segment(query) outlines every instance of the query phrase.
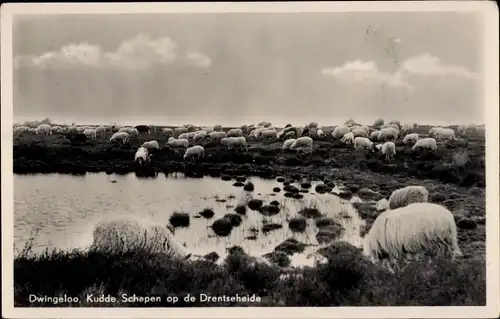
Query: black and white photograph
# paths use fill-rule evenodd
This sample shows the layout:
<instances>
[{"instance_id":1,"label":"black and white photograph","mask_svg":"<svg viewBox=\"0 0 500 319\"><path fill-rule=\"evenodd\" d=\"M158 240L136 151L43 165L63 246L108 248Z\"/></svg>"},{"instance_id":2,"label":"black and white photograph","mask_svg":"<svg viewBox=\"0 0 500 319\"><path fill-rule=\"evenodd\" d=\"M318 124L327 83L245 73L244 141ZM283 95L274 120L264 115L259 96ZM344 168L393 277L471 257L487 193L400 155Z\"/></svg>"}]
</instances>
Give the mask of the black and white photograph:
<instances>
[{"instance_id":1,"label":"black and white photograph","mask_svg":"<svg viewBox=\"0 0 500 319\"><path fill-rule=\"evenodd\" d=\"M210 3L20 4L2 4L2 202L3 316L25 318L89 316L99 318L177 317L204 318L255 317L317 318L354 317L495 317L499 314L498 117L498 8L494 2L461 1L381 2Z\"/></svg>"}]
</instances>

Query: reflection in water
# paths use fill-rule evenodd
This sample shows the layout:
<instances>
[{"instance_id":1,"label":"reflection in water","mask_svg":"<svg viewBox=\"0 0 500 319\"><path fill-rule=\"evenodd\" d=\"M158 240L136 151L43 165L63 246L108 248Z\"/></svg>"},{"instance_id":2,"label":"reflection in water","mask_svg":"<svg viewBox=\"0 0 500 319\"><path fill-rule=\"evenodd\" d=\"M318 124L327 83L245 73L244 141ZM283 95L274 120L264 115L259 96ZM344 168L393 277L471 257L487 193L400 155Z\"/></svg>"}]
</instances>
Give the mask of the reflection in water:
<instances>
[{"instance_id":1,"label":"reflection in water","mask_svg":"<svg viewBox=\"0 0 500 319\"><path fill-rule=\"evenodd\" d=\"M288 227L288 220L298 216L297 212L304 207L314 207L327 216L336 219L345 229L343 236L338 240L344 240L356 246L361 245L360 227L364 223L349 202L331 194L314 194L314 185L301 200L283 197L283 193L273 193L272 188L280 186L278 182L249 177L255 186L254 192L246 192L242 188L231 186L235 181L225 181L208 177L193 179L188 179L179 174L170 175L166 177L161 173L157 179L137 178L134 174L124 175L107 175L100 173L79 177L55 174L45 175L14 175L15 219L15 247L17 251L21 250L35 229L40 229L35 241L34 251L39 251L49 248L68 249L75 248L86 248L91 244L93 227L100 220L122 216L131 216L140 220L168 224L172 212L186 212L191 216L189 228L176 229L175 238L195 254L202 255L215 251L223 258L227 253L226 248L233 245L241 245L249 254L257 256L270 252L279 244L288 238L294 238L304 243L313 244L302 254L295 254L292 258L292 265L313 264L313 259L306 259L306 255L318 249L316 238L317 229L313 220L308 220L308 227L304 233L293 233ZM274 199L280 202L280 214L270 217L265 217L258 212L248 209L241 225L235 228L228 237L217 237L209 226L217 219L228 213L234 213L234 207L247 202L252 198L260 198L267 204ZM260 231L264 222L280 223L284 228L269 232L265 235ZM212 219L195 218L205 208L214 209L215 215ZM254 234L250 228L260 229L256 240L245 239Z\"/></svg>"}]
</instances>

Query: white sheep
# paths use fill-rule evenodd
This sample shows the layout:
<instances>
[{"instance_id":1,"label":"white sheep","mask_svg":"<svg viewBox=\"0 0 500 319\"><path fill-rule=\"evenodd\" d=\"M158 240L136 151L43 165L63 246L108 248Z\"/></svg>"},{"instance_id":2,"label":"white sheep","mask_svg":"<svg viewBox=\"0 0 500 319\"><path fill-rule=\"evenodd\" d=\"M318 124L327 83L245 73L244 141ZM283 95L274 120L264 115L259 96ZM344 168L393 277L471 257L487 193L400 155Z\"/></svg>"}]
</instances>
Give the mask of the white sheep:
<instances>
[{"instance_id":1,"label":"white sheep","mask_svg":"<svg viewBox=\"0 0 500 319\"><path fill-rule=\"evenodd\" d=\"M313 139L307 136L303 136L296 139L295 141L290 147L291 150L295 150L299 152L300 151L306 153L312 153L313 147Z\"/></svg>"},{"instance_id":2,"label":"white sheep","mask_svg":"<svg viewBox=\"0 0 500 319\"><path fill-rule=\"evenodd\" d=\"M35 129L36 134L41 135L51 135L52 133L52 129L50 125L46 124L41 124Z\"/></svg>"},{"instance_id":3,"label":"white sheep","mask_svg":"<svg viewBox=\"0 0 500 319\"><path fill-rule=\"evenodd\" d=\"M230 129L227 133L227 137L238 137L243 136L243 132L240 128L236 128L234 129Z\"/></svg>"},{"instance_id":4,"label":"white sheep","mask_svg":"<svg viewBox=\"0 0 500 319\"><path fill-rule=\"evenodd\" d=\"M381 151L383 146L383 144L378 144L374 146L376 147L375 148L379 151Z\"/></svg>"},{"instance_id":5,"label":"white sheep","mask_svg":"<svg viewBox=\"0 0 500 319\"><path fill-rule=\"evenodd\" d=\"M222 139L227 137L227 136L226 132L220 131L218 131L214 130L213 132L209 133L209 136L211 140L216 141L220 141Z\"/></svg>"},{"instance_id":6,"label":"white sheep","mask_svg":"<svg viewBox=\"0 0 500 319\"><path fill-rule=\"evenodd\" d=\"M111 142L116 141L120 141L124 144L128 142L129 138L129 134L126 132L125 132L121 131L123 132L118 132L113 134L110 139L109 141Z\"/></svg>"},{"instance_id":7,"label":"white sheep","mask_svg":"<svg viewBox=\"0 0 500 319\"><path fill-rule=\"evenodd\" d=\"M290 148L294 143L297 140L295 139L287 139L283 144L283 150L285 150L290 149Z\"/></svg>"},{"instance_id":8,"label":"white sheep","mask_svg":"<svg viewBox=\"0 0 500 319\"><path fill-rule=\"evenodd\" d=\"M245 137L240 136L242 137L228 137L227 140L227 145L229 150L236 149L242 150L243 151L247 151L248 149L248 145Z\"/></svg>"},{"instance_id":9,"label":"white sheep","mask_svg":"<svg viewBox=\"0 0 500 319\"><path fill-rule=\"evenodd\" d=\"M189 146L189 141L186 139L174 139L170 140L169 138L169 141L167 143L170 147L177 148L183 147L184 148L188 148Z\"/></svg>"},{"instance_id":10,"label":"white sheep","mask_svg":"<svg viewBox=\"0 0 500 319\"><path fill-rule=\"evenodd\" d=\"M226 146L230 145L229 144L229 138L225 137L221 139L220 140L220 144Z\"/></svg>"},{"instance_id":11,"label":"white sheep","mask_svg":"<svg viewBox=\"0 0 500 319\"><path fill-rule=\"evenodd\" d=\"M452 140L456 140L455 133L453 129L449 128L436 127L429 130L429 134L431 134L437 138Z\"/></svg>"},{"instance_id":12,"label":"white sheep","mask_svg":"<svg viewBox=\"0 0 500 319\"><path fill-rule=\"evenodd\" d=\"M341 140L342 143L348 144L352 144L354 140L354 136L352 132L348 132L350 133L346 133Z\"/></svg>"},{"instance_id":13,"label":"white sheep","mask_svg":"<svg viewBox=\"0 0 500 319\"><path fill-rule=\"evenodd\" d=\"M350 132L350 131L349 127L345 126L337 126L332 133L332 135L334 138L338 138L342 137L346 134Z\"/></svg>"},{"instance_id":14,"label":"white sheep","mask_svg":"<svg viewBox=\"0 0 500 319\"><path fill-rule=\"evenodd\" d=\"M393 140L393 141L397 139L399 134L398 130L393 127L385 127L387 128L382 128L380 131L378 138L380 141L384 141Z\"/></svg>"},{"instance_id":15,"label":"white sheep","mask_svg":"<svg viewBox=\"0 0 500 319\"><path fill-rule=\"evenodd\" d=\"M435 139L433 138L423 138L423 139L416 140L418 141L413 145L412 149L413 151L426 150L430 150L436 152L437 150L437 143Z\"/></svg>"},{"instance_id":16,"label":"white sheep","mask_svg":"<svg viewBox=\"0 0 500 319\"><path fill-rule=\"evenodd\" d=\"M383 144L381 150L383 155L384 154L386 157L386 159L392 159L396 153L396 147L394 142L388 141Z\"/></svg>"},{"instance_id":17,"label":"white sheep","mask_svg":"<svg viewBox=\"0 0 500 319\"><path fill-rule=\"evenodd\" d=\"M175 128L174 129L175 135L179 136L180 135L184 133L187 133L187 128L185 127L177 127Z\"/></svg>"},{"instance_id":18,"label":"white sheep","mask_svg":"<svg viewBox=\"0 0 500 319\"><path fill-rule=\"evenodd\" d=\"M107 128L106 127L101 125L102 126L99 126L95 129L96 133L97 135L97 133L100 134L105 134L107 132Z\"/></svg>"},{"instance_id":19,"label":"white sheep","mask_svg":"<svg viewBox=\"0 0 500 319\"><path fill-rule=\"evenodd\" d=\"M419 137L418 133L412 133L408 134L404 137L403 142L405 145L412 144L416 143L419 139Z\"/></svg>"},{"instance_id":20,"label":"white sheep","mask_svg":"<svg viewBox=\"0 0 500 319\"><path fill-rule=\"evenodd\" d=\"M265 122L262 126L265 128L270 128L272 125L272 123L270 122Z\"/></svg>"},{"instance_id":21,"label":"white sheep","mask_svg":"<svg viewBox=\"0 0 500 319\"><path fill-rule=\"evenodd\" d=\"M174 133L172 129L170 128L163 128L162 131L162 133L169 137L174 136Z\"/></svg>"},{"instance_id":22,"label":"white sheep","mask_svg":"<svg viewBox=\"0 0 500 319\"><path fill-rule=\"evenodd\" d=\"M178 136L178 139L185 139L189 140L189 136L187 132L185 133L183 133Z\"/></svg>"},{"instance_id":23,"label":"white sheep","mask_svg":"<svg viewBox=\"0 0 500 319\"><path fill-rule=\"evenodd\" d=\"M148 161L149 157L149 153L147 148L142 146L140 147L139 147L135 154L134 160L136 160L134 161L140 165L144 165L143 164Z\"/></svg>"},{"instance_id":24,"label":"white sheep","mask_svg":"<svg viewBox=\"0 0 500 319\"><path fill-rule=\"evenodd\" d=\"M379 137L380 131L376 130L378 131L373 131L370 135L370 139L374 141L377 141Z\"/></svg>"},{"instance_id":25,"label":"white sheep","mask_svg":"<svg viewBox=\"0 0 500 319\"><path fill-rule=\"evenodd\" d=\"M198 130L200 131L196 131L193 139L196 144L202 144L205 140L208 135L206 131L202 130Z\"/></svg>"},{"instance_id":26,"label":"white sheep","mask_svg":"<svg viewBox=\"0 0 500 319\"><path fill-rule=\"evenodd\" d=\"M281 138L285 139L296 138L302 136L303 130L301 127L295 126L288 126L283 129L282 132Z\"/></svg>"},{"instance_id":27,"label":"white sheep","mask_svg":"<svg viewBox=\"0 0 500 319\"><path fill-rule=\"evenodd\" d=\"M459 256L462 254L458 245L456 225L452 213L447 209L440 205L432 203L414 203L407 206L383 212L376 218L370 230L364 239L363 248L363 253L370 258L372 262L379 262L383 255L387 256L391 260L398 260L406 254L415 254L421 252L435 251L443 246L453 256Z\"/></svg>"},{"instance_id":28,"label":"white sheep","mask_svg":"<svg viewBox=\"0 0 500 319\"><path fill-rule=\"evenodd\" d=\"M215 132L219 132L222 131L222 126L220 125L214 125L213 127L213 131Z\"/></svg>"},{"instance_id":29,"label":"white sheep","mask_svg":"<svg viewBox=\"0 0 500 319\"><path fill-rule=\"evenodd\" d=\"M52 132L54 132L58 133L62 131L62 130L61 126L55 125L57 126L52 126L51 128Z\"/></svg>"},{"instance_id":30,"label":"white sheep","mask_svg":"<svg viewBox=\"0 0 500 319\"><path fill-rule=\"evenodd\" d=\"M152 140L150 141L144 142L142 145L142 147L144 147L148 149L155 149L159 150L160 149L159 144L156 140Z\"/></svg>"},{"instance_id":31,"label":"white sheep","mask_svg":"<svg viewBox=\"0 0 500 319\"><path fill-rule=\"evenodd\" d=\"M393 120L389 122L388 125L393 125L397 126L398 130L401 126L400 121L396 120Z\"/></svg>"},{"instance_id":32,"label":"white sheep","mask_svg":"<svg viewBox=\"0 0 500 319\"><path fill-rule=\"evenodd\" d=\"M352 130L351 129L351 134L352 133L354 137L366 137L367 135L368 134L366 130L361 127L358 127Z\"/></svg>"},{"instance_id":33,"label":"white sheep","mask_svg":"<svg viewBox=\"0 0 500 319\"><path fill-rule=\"evenodd\" d=\"M416 185L410 185L412 186L407 186L393 191L389 198L389 208L394 209L406 206L412 203L423 202L428 202L428 197L429 193L425 187Z\"/></svg>"},{"instance_id":34,"label":"white sheep","mask_svg":"<svg viewBox=\"0 0 500 319\"><path fill-rule=\"evenodd\" d=\"M128 219L124 219L111 220L99 222L95 227L93 233L93 241L91 249L104 252L120 252L135 251L145 249L149 252L166 254L167 258L178 259L189 259L191 255L184 247L176 242L173 236L171 227L149 223L140 223L132 218Z\"/></svg>"},{"instance_id":35,"label":"white sheep","mask_svg":"<svg viewBox=\"0 0 500 319\"><path fill-rule=\"evenodd\" d=\"M276 130L267 129L262 132L261 132L260 136L264 139L269 140L276 140L277 138L277 134Z\"/></svg>"},{"instance_id":36,"label":"white sheep","mask_svg":"<svg viewBox=\"0 0 500 319\"><path fill-rule=\"evenodd\" d=\"M204 150L203 146L198 145L194 145L194 146L188 148L184 154L183 158L184 158L185 162L187 160L191 160L193 161L198 160L204 157Z\"/></svg>"},{"instance_id":37,"label":"white sheep","mask_svg":"<svg viewBox=\"0 0 500 319\"><path fill-rule=\"evenodd\" d=\"M97 134L95 129L85 129L83 132L87 137L93 139L91 140L96 140L96 138Z\"/></svg>"},{"instance_id":38,"label":"white sheep","mask_svg":"<svg viewBox=\"0 0 500 319\"><path fill-rule=\"evenodd\" d=\"M401 129L402 133L406 134L410 132L411 130L415 129L416 125L415 123L407 124L409 123L405 124L404 124Z\"/></svg>"},{"instance_id":39,"label":"white sheep","mask_svg":"<svg viewBox=\"0 0 500 319\"><path fill-rule=\"evenodd\" d=\"M325 135L324 131L322 129L318 129L316 132L317 136L320 138L324 137Z\"/></svg>"},{"instance_id":40,"label":"white sheep","mask_svg":"<svg viewBox=\"0 0 500 319\"><path fill-rule=\"evenodd\" d=\"M383 126L384 124L384 120L380 118L379 118L375 120L373 126L373 127L378 128Z\"/></svg>"},{"instance_id":41,"label":"white sheep","mask_svg":"<svg viewBox=\"0 0 500 319\"><path fill-rule=\"evenodd\" d=\"M373 142L368 139L369 138L363 137L356 137L354 140L354 149L372 149L373 147Z\"/></svg>"},{"instance_id":42,"label":"white sheep","mask_svg":"<svg viewBox=\"0 0 500 319\"><path fill-rule=\"evenodd\" d=\"M314 122L311 122L304 127L307 129L314 128L318 128L319 124L318 123L313 121Z\"/></svg>"},{"instance_id":43,"label":"white sheep","mask_svg":"<svg viewBox=\"0 0 500 319\"><path fill-rule=\"evenodd\" d=\"M386 199L384 198L376 202L376 207L377 211L383 211L389 209L389 201Z\"/></svg>"}]
</instances>

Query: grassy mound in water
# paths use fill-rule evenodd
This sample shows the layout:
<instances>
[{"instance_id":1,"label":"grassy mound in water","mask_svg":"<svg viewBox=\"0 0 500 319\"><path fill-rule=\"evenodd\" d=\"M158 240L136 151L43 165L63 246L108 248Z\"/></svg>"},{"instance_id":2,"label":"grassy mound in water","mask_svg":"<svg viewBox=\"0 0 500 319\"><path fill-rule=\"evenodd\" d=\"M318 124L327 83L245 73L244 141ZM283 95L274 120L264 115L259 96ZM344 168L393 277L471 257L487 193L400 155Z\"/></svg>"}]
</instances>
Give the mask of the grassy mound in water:
<instances>
[{"instance_id":1,"label":"grassy mound in water","mask_svg":"<svg viewBox=\"0 0 500 319\"><path fill-rule=\"evenodd\" d=\"M182 165L182 150L178 152L168 148L162 148L168 136L159 132L151 134L141 134L124 145L109 142L110 135L100 136L95 140L75 140L64 134L55 133L50 136L41 136L28 132L14 134L13 147L13 168L15 173L63 173L84 174L88 172L128 173L138 170L133 160L136 149L145 141L157 140L162 149L155 152L154 169L165 172L184 172L193 176L209 175L219 176L231 166L237 167L247 163L248 167L237 173L244 175L249 172L255 175L270 177L282 171L313 165L319 169L335 168L349 170L369 171L401 176L432 179L468 187L473 186L484 188L485 182L485 140L483 135L472 135L456 141L439 142L437 154L425 154L413 152L410 146L406 146L398 139L397 144L397 153L393 160L387 161L383 155L360 150L354 151L351 145L346 145L335 139L327 131L324 139L315 141L313 153L309 156L298 157L295 153L282 150L282 141L277 141L270 144L247 137L249 144L248 152L230 151L220 145L205 144L205 156L199 163L191 165ZM420 126L417 131L425 137L429 127Z\"/></svg>"},{"instance_id":2,"label":"grassy mound in water","mask_svg":"<svg viewBox=\"0 0 500 319\"><path fill-rule=\"evenodd\" d=\"M29 295L64 296L78 297L80 302L70 306L93 307L173 307L238 306L454 306L462 305L475 306L485 305L485 263L483 259L464 259L455 261L435 259L429 265L428 260L411 263L392 274L364 259L356 249L340 251L338 247L331 250L327 263L312 267L288 270L255 261L244 253L229 254L220 266L207 260L187 261L176 261L145 251L102 253L93 251L47 252L40 254L23 254L14 259L14 294L15 306L46 307L68 306L68 303L29 303ZM255 303L222 302L210 303L199 301L200 294L215 296L259 296L260 302ZM122 294L142 296L160 296L162 301L123 303ZM91 293L95 297L111 295L117 298L115 302L89 303L86 299ZM188 294L196 298L194 302L185 303L184 298Z\"/></svg>"}]
</instances>

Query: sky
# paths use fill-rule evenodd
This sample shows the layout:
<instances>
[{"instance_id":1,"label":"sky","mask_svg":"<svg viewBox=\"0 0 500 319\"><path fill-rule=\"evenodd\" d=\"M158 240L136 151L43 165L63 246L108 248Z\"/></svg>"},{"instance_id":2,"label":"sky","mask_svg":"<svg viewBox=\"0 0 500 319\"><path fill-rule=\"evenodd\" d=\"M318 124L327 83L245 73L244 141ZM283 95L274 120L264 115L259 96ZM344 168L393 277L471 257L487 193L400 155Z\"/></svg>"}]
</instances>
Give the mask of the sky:
<instances>
[{"instance_id":1,"label":"sky","mask_svg":"<svg viewBox=\"0 0 500 319\"><path fill-rule=\"evenodd\" d=\"M61 123L104 124L108 123L174 125L191 123L198 125L243 125L267 120L276 125L299 124L316 121L323 125L337 125L350 118L367 125L377 118L431 124L484 123L483 96L482 38L483 34L481 16L463 12L325 12L321 13L248 13L81 15L17 15L13 22L13 47L14 121L48 118Z\"/></svg>"}]
</instances>

